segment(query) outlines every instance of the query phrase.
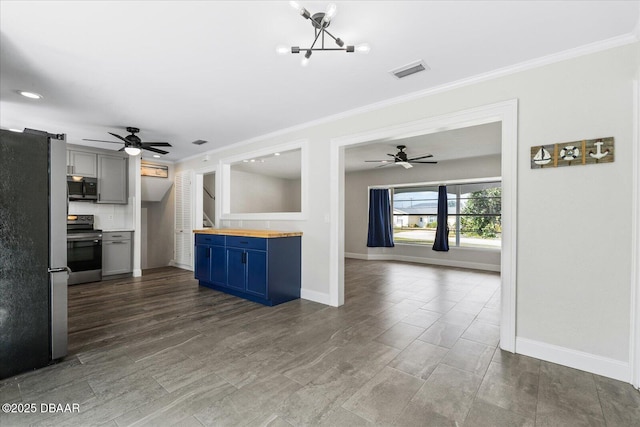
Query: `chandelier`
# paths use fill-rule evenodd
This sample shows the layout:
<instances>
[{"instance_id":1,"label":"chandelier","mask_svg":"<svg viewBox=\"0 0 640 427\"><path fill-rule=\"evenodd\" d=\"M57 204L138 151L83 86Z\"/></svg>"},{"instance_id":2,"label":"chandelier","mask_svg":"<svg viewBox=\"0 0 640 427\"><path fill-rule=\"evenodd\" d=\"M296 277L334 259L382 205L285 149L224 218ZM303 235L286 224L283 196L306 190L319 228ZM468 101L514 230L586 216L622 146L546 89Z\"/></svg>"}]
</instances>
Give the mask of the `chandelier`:
<instances>
[{"instance_id":1,"label":"chandelier","mask_svg":"<svg viewBox=\"0 0 640 427\"><path fill-rule=\"evenodd\" d=\"M306 67L311 56L314 51L344 51L348 53L358 52L363 53L368 53L371 47L365 43L357 45L346 45L342 38L336 37L327 30L331 22L337 11L336 5L332 3L328 5L326 12L319 12L312 15L308 10L295 1L290 1L290 5L305 19L310 20L314 30L314 39L309 48L302 48L298 46L292 46L290 49L284 46L279 46L276 51L280 54L284 54L288 53L297 54L304 52L304 57L301 64ZM338 47L325 47L325 37L333 40Z\"/></svg>"}]
</instances>

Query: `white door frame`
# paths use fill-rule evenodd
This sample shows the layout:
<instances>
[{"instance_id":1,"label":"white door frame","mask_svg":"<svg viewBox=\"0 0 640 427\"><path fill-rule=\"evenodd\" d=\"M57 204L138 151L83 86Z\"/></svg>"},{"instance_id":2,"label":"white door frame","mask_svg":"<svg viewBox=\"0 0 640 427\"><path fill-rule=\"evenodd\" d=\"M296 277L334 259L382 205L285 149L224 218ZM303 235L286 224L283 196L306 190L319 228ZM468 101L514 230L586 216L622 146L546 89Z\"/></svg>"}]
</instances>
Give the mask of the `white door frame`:
<instances>
[{"instance_id":1,"label":"white door frame","mask_svg":"<svg viewBox=\"0 0 640 427\"><path fill-rule=\"evenodd\" d=\"M517 178L518 159L517 154L517 124L518 103L517 99L506 101L421 120L331 139L330 156L330 268L329 298L332 306L344 305L344 215L345 211L344 190L344 151L346 147L384 139L404 138L494 122L502 122L502 240L501 263L501 313L500 346L503 350L515 352L516 324L516 286Z\"/></svg>"},{"instance_id":2,"label":"white door frame","mask_svg":"<svg viewBox=\"0 0 640 427\"><path fill-rule=\"evenodd\" d=\"M640 259L640 164L640 67L637 73L637 77L633 85L634 91L633 126L632 149L632 234L631 261L631 296L630 353L631 375L631 383L635 388L640 389Z\"/></svg>"}]
</instances>

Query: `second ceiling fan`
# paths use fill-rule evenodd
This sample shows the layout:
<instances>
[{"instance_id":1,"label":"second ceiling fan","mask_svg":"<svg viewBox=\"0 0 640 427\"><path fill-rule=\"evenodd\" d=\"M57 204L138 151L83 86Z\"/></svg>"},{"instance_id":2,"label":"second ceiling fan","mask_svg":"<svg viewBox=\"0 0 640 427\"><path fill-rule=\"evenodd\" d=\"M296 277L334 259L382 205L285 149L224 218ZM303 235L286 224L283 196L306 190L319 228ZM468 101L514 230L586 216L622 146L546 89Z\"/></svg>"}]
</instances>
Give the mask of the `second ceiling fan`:
<instances>
[{"instance_id":1,"label":"second ceiling fan","mask_svg":"<svg viewBox=\"0 0 640 427\"><path fill-rule=\"evenodd\" d=\"M395 154L391 154L387 153L387 155L393 158L393 160L365 160L365 162L369 162L382 163L379 167L383 167L389 165L397 164L407 169L413 167L411 163L424 164L435 164L439 162L435 161L426 161L422 159L430 158L434 156L431 154L410 158L409 159L405 151L406 147L405 145L398 145L397 148L399 151Z\"/></svg>"},{"instance_id":2,"label":"second ceiling fan","mask_svg":"<svg viewBox=\"0 0 640 427\"><path fill-rule=\"evenodd\" d=\"M160 146L167 147L171 147L172 145L166 142L144 142L135 134L140 132L140 129L135 127L127 127L126 130L131 134L124 137L108 131L108 133L122 141L112 141L89 139L82 139L85 141L125 144L119 151L125 151L131 155L138 155L142 149L154 152L160 154L168 154L168 152L160 149L154 148Z\"/></svg>"}]
</instances>

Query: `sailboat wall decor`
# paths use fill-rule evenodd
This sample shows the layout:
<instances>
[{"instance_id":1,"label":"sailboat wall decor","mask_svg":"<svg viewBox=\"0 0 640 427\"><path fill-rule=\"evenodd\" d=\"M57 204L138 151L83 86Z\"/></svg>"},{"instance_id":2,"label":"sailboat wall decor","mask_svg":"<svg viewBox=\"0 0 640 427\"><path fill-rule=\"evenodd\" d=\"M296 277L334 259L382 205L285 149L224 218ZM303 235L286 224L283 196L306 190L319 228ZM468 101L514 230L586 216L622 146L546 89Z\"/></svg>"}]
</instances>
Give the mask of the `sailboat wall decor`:
<instances>
[{"instance_id":1,"label":"sailboat wall decor","mask_svg":"<svg viewBox=\"0 0 640 427\"><path fill-rule=\"evenodd\" d=\"M531 168L536 169L591 164L610 163L614 161L614 137L594 139L537 146L531 147Z\"/></svg>"}]
</instances>

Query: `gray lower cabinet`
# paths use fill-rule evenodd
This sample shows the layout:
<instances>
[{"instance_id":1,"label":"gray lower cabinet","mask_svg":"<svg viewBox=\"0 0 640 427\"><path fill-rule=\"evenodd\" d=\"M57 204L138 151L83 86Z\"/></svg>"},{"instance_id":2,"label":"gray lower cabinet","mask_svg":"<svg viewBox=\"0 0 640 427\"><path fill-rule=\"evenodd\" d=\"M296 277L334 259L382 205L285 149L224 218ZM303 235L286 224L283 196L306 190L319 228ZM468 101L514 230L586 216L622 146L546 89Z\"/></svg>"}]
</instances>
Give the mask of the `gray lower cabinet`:
<instances>
[{"instance_id":1,"label":"gray lower cabinet","mask_svg":"<svg viewBox=\"0 0 640 427\"><path fill-rule=\"evenodd\" d=\"M112 204L128 204L128 159L122 157L98 154L97 158L98 186L98 198L97 203Z\"/></svg>"},{"instance_id":2,"label":"gray lower cabinet","mask_svg":"<svg viewBox=\"0 0 640 427\"><path fill-rule=\"evenodd\" d=\"M102 277L107 276L123 274L127 274L132 272L132 232L127 231L125 232L104 232L102 246Z\"/></svg>"}]
</instances>

